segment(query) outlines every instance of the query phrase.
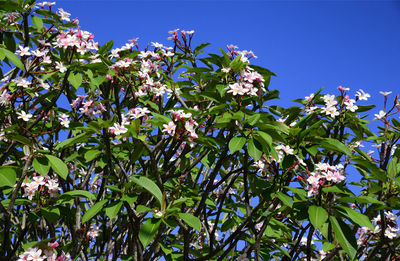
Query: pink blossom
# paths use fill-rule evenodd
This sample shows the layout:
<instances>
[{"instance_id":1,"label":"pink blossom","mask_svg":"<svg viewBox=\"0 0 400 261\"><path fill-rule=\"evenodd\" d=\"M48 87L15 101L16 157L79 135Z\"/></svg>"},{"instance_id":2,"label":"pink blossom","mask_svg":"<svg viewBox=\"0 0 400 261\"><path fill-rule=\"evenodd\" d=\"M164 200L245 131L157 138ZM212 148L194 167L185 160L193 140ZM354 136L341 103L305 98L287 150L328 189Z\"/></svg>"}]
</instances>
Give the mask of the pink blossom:
<instances>
[{"instance_id":1,"label":"pink blossom","mask_svg":"<svg viewBox=\"0 0 400 261\"><path fill-rule=\"evenodd\" d=\"M170 135L174 135L175 133L176 126L174 122L172 121L171 121L167 124L163 124L164 130L163 128L162 132L166 132Z\"/></svg>"}]
</instances>

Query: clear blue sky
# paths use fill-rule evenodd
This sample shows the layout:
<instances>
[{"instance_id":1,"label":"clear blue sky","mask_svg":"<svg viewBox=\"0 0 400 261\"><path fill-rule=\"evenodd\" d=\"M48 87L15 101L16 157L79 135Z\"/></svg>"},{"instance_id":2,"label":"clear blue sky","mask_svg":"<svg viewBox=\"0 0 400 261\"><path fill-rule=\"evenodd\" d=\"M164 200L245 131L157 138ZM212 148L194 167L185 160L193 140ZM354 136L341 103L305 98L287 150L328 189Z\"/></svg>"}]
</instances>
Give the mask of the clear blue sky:
<instances>
[{"instance_id":1,"label":"clear blue sky","mask_svg":"<svg viewBox=\"0 0 400 261\"><path fill-rule=\"evenodd\" d=\"M293 99L303 97L323 86L326 92L336 93L336 86L341 85L351 88L352 93L361 88L373 96L370 102L379 106L383 106L383 97L378 91L393 91L392 99L400 90L400 1L394 1L173 1L133 1L59 0L55 7L64 9L80 20L81 28L95 34L95 40L102 44L112 39L115 43L114 47L120 47L129 39L138 37L141 48L152 41L167 44L168 31L177 28L187 30L195 30L195 43L210 42L214 44L207 48L206 52L217 53L219 47L225 48L226 44L236 44L241 49L252 50L259 58L252 63L268 68L279 76L272 80L270 87L279 90L284 104Z\"/></svg>"}]
</instances>

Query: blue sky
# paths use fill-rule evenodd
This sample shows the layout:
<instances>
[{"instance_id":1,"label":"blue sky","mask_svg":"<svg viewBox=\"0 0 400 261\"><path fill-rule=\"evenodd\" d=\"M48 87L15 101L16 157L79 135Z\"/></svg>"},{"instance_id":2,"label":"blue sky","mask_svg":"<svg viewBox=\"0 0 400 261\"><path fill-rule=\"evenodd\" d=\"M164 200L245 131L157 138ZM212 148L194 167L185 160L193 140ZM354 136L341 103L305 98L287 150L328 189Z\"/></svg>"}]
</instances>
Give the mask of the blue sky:
<instances>
[{"instance_id":1,"label":"blue sky","mask_svg":"<svg viewBox=\"0 0 400 261\"><path fill-rule=\"evenodd\" d=\"M195 31L194 43L210 42L214 44L206 48L206 53L219 53L218 48L224 48L228 44L235 44L241 49L252 50L259 58L251 63L265 67L276 73L278 77L272 80L270 87L281 92L281 104L289 105L291 100L302 97L324 86L326 92L338 94L336 87L340 85L351 88L352 96L360 88L373 95L370 102L378 106L383 106L383 97L378 91L393 91L392 98L399 92L400 74L400 1L394 1L173 1L131 1L59 0L55 7L64 9L80 20L81 28L95 34L95 40L102 44L112 39L115 43L114 47L120 47L129 39L139 37L140 46L144 47L152 41L168 45L168 31L176 28Z\"/></svg>"}]
</instances>

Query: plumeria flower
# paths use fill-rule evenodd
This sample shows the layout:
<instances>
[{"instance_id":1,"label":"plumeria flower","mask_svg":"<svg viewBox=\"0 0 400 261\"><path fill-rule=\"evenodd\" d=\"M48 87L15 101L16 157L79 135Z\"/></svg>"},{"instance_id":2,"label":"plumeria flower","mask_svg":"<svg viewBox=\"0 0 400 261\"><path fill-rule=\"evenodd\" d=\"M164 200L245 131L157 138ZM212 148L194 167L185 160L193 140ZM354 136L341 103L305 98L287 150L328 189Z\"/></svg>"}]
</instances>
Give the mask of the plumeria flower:
<instances>
[{"instance_id":1,"label":"plumeria flower","mask_svg":"<svg viewBox=\"0 0 400 261\"><path fill-rule=\"evenodd\" d=\"M87 234L89 238L93 239L94 238L98 237L100 232L101 231L99 226L97 225L92 225L89 230Z\"/></svg>"},{"instance_id":2,"label":"plumeria flower","mask_svg":"<svg viewBox=\"0 0 400 261\"><path fill-rule=\"evenodd\" d=\"M380 109L379 114L374 114L375 118L374 120L379 120L383 118L383 116L384 118L386 114L382 109L381 111Z\"/></svg>"},{"instance_id":3,"label":"plumeria flower","mask_svg":"<svg viewBox=\"0 0 400 261\"><path fill-rule=\"evenodd\" d=\"M63 64L63 62L59 62L57 61L55 62L56 64L56 69L57 69L62 73L66 72L67 70L67 69Z\"/></svg>"},{"instance_id":4,"label":"plumeria flower","mask_svg":"<svg viewBox=\"0 0 400 261\"><path fill-rule=\"evenodd\" d=\"M36 186L45 185L44 178L41 176L36 176L32 178L32 181L38 185Z\"/></svg>"},{"instance_id":5,"label":"plumeria flower","mask_svg":"<svg viewBox=\"0 0 400 261\"><path fill-rule=\"evenodd\" d=\"M65 21L69 22L70 20L70 18L69 18L71 14L66 12L61 8L59 8L58 11L58 13L62 20Z\"/></svg>"},{"instance_id":6,"label":"plumeria flower","mask_svg":"<svg viewBox=\"0 0 400 261\"><path fill-rule=\"evenodd\" d=\"M31 81L29 81L25 78L18 78L14 80L17 84L17 86L19 86L25 88L29 87L31 83Z\"/></svg>"},{"instance_id":7,"label":"plumeria flower","mask_svg":"<svg viewBox=\"0 0 400 261\"><path fill-rule=\"evenodd\" d=\"M32 54L29 51L29 47L24 47L20 45L18 46L19 50L16 51L16 53L17 55L22 57L23 56L28 56Z\"/></svg>"},{"instance_id":8,"label":"plumeria flower","mask_svg":"<svg viewBox=\"0 0 400 261\"><path fill-rule=\"evenodd\" d=\"M305 100L309 102L311 102L312 101L314 97L314 93L309 94L311 95L305 97Z\"/></svg>"},{"instance_id":9,"label":"plumeria flower","mask_svg":"<svg viewBox=\"0 0 400 261\"><path fill-rule=\"evenodd\" d=\"M70 120L69 121L69 116L66 114L63 113L59 115L59 119L61 120L61 125L67 128L69 128Z\"/></svg>"},{"instance_id":10,"label":"plumeria flower","mask_svg":"<svg viewBox=\"0 0 400 261\"><path fill-rule=\"evenodd\" d=\"M42 63L51 64L52 61L51 60L50 56L44 55L42 58Z\"/></svg>"},{"instance_id":11,"label":"plumeria flower","mask_svg":"<svg viewBox=\"0 0 400 261\"><path fill-rule=\"evenodd\" d=\"M39 79L39 86L46 90L48 90L50 87L50 85L42 80L43 79Z\"/></svg>"},{"instance_id":12,"label":"plumeria flower","mask_svg":"<svg viewBox=\"0 0 400 261\"><path fill-rule=\"evenodd\" d=\"M111 133L115 135L121 135L127 132L128 130L128 129L124 127L124 126L117 123L114 123L114 126L109 128Z\"/></svg>"},{"instance_id":13,"label":"plumeria flower","mask_svg":"<svg viewBox=\"0 0 400 261\"><path fill-rule=\"evenodd\" d=\"M163 128L162 132L166 132L170 135L174 135L175 133L176 126L174 122L172 121L171 120L168 124L167 126L167 124L163 124L164 130Z\"/></svg>"},{"instance_id":14,"label":"plumeria flower","mask_svg":"<svg viewBox=\"0 0 400 261\"><path fill-rule=\"evenodd\" d=\"M337 107L332 107L326 106L328 107L324 107L323 110L326 114L326 115L330 116L334 118L339 115L339 113L336 108Z\"/></svg>"},{"instance_id":15,"label":"plumeria flower","mask_svg":"<svg viewBox=\"0 0 400 261\"><path fill-rule=\"evenodd\" d=\"M389 91L391 92L384 92L380 91L380 94L384 95L385 97L393 92Z\"/></svg>"},{"instance_id":16,"label":"plumeria flower","mask_svg":"<svg viewBox=\"0 0 400 261\"><path fill-rule=\"evenodd\" d=\"M2 93L1 95L0 93L0 105L6 106L7 105L10 103L10 99L12 96L6 92L8 91L6 90L5 89Z\"/></svg>"},{"instance_id":17,"label":"plumeria flower","mask_svg":"<svg viewBox=\"0 0 400 261\"><path fill-rule=\"evenodd\" d=\"M19 114L18 119L22 119L22 120L27 122L28 120L29 122L30 117L31 119L33 115L29 113L24 112L26 111L20 111L22 112L17 112L17 114L18 116Z\"/></svg>"},{"instance_id":18,"label":"plumeria flower","mask_svg":"<svg viewBox=\"0 0 400 261\"><path fill-rule=\"evenodd\" d=\"M357 90L356 98L357 96L359 100L363 100L367 101L369 97L370 98L371 97L370 94L366 93L361 89L358 92Z\"/></svg>"},{"instance_id":19,"label":"plumeria flower","mask_svg":"<svg viewBox=\"0 0 400 261\"><path fill-rule=\"evenodd\" d=\"M227 93L231 93L235 96L239 94L239 95L243 95L244 93L244 89L242 85L243 84L235 83L230 85L226 88L228 90Z\"/></svg>"},{"instance_id":20,"label":"plumeria flower","mask_svg":"<svg viewBox=\"0 0 400 261\"><path fill-rule=\"evenodd\" d=\"M231 68L227 67L223 68L220 70L225 73L229 73L231 70Z\"/></svg>"},{"instance_id":21,"label":"plumeria flower","mask_svg":"<svg viewBox=\"0 0 400 261\"><path fill-rule=\"evenodd\" d=\"M45 259L40 255L42 254L42 250L37 248L33 248L35 249L31 249L29 252L28 260L37 261L42 261Z\"/></svg>"},{"instance_id":22,"label":"plumeria flower","mask_svg":"<svg viewBox=\"0 0 400 261\"><path fill-rule=\"evenodd\" d=\"M338 89L342 92L349 91L350 89L351 88L346 88L342 86L338 86Z\"/></svg>"},{"instance_id":23,"label":"plumeria flower","mask_svg":"<svg viewBox=\"0 0 400 261\"><path fill-rule=\"evenodd\" d=\"M355 112L358 108L359 107L353 104L355 104L355 100L353 99L349 99L349 101L345 101L344 104L346 105L346 109L350 110L351 112Z\"/></svg>"}]
</instances>

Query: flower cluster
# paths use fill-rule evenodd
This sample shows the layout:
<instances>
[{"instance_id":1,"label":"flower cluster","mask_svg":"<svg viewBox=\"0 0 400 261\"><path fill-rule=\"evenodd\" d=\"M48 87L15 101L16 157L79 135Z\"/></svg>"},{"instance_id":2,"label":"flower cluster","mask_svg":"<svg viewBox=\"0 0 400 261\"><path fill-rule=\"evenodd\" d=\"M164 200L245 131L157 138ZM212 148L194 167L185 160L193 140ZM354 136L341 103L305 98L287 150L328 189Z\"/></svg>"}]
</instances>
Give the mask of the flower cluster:
<instances>
[{"instance_id":1,"label":"flower cluster","mask_svg":"<svg viewBox=\"0 0 400 261\"><path fill-rule=\"evenodd\" d=\"M357 91L356 95L356 99L351 99L346 93L351 89L342 87L343 86L337 86L341 93L341 99L339 99L334 95L327 94L321 97L325 104L325 107L320 108L314 104L315 94L313 93L305 97L307 104L305 108L306 113L309 114L313 113L317 109L321 109L323 113L330 117L334 118L338 116L342 110L347 110L351 112L355 112L359 107L355 104L357 100L367 100L370 96L370 94L366 93L362 90ZM343 101L340 103L338 103L338 100Z\"/></svg>"},{"instance_id":2,"label":"flower cluster","mask_svg":"<svg viewBox=\"0 0 400 261\"><path fill-rule=\"evenodd\" d=\"M49 249L45 249L44 251L41 249L36 247L34 248L30 248L26 251L19 255L19 257L18 261L45 261L43 260L50 261L72 261L72 259L68 253L66 255L63 251L57 258L57 255L53 249L58 246L57 242L53 243L48 243Z\"/></svg>"},{"instance_id":3,"label":"flower cluster","mask_svg":"<svg viewBox=\"0 0 400 261\"><path fill-rule=\"evenodd\" d=\"M56 41L53 43L54 47L66 49L69 48L76 48L77 52L83 55L88 52L98 50L98 43L93 41L94 35L90 32L78 29L72 29L67 31L61 32L57 37Z\"/></svg>"},{"instance_id":4,"label":"flower cluster","mask_svg":"<svg viewBox=\"0 0 400 261\"><path fill-rule=\"evenodd\" d=\"M33 200L32 199L35 195L37 191L44 193L48 193L53 198L57 196L57 192L60 191L59 185L57 180L53 179L48 176L44 177L40 176L34 176L31 182L24 182L21 187L24 189L24 197L28 197L29 200Z\"/></svg>"},{"instance_id":5,"label":"flower cluster","mask_svg":"<svg viewBox=\"0 0 400 261\"><path fill-rule=\"evenodd\" d=\"M380 236L381 232L381 227L382 223L380 213L373 219L374 231L367 227L362 227L357 231L358 237L357 242L358 246L364 246L368 247L371 241L375 239ZM386 224L386 228L384 234L386 238L390 239L394 239L400 236L399 232L399 228L397 222L398 217L390 211L385 211L384 213Z\"/></svg>"},{"instance_id":6,"label":"flower cluster","mask_svg":"<svg viewBox=\"0 0 400 261\"><path fill-rule=\"evenodd\" d=\"M87 96L82 95L80 96L79 96L70 104L72 108L77 109L79 108L79 111L83 114L91 118L91 119L95 119L96 118L96 114L100 114L103 113L101 112L106 110L104 106L99 102L98 101L97 105L95 101L91 99L86 99L84 103L83 101L86 97Z\"/></svg>"},{"instance_id":7,"label":"flower cluster","mask_svg":"<svg viewBox=\"0 0 400 261\"><path fill-rule=\"evenodd\" d=\"M390 211L385 211L384 214L386 223L385 236L390 239L393 239L399 236L399 228L397 222L398 217ZM381 226L382 224L381 219L381 215L379 215L373 219L373 222L375 226L375 228L373 232L376 234L380 233L382 229Z\"/></svg>"},{"instance_id":8,"label":"flower cluster","mask_svg":"<svg viewBox=\"0 0 400 261\"><path fill-rule=\"evenodd\" d=\"M246 67L246 69L240 73L240 76L239 81L232 84L229 84L227 88L226 86L227 93L232 93L233 96L239 95L241 96L245 95L252 96L258 96L261 92L261 91L265 92L266 91L264 87L264 80L263 76L249 67ZM224 71L230 71L225 68L224 67Z\"/></svg>"},{"instance_id":9,"label":"flower cluster","mask_svg":"<svg viewBox=\"0 0 400 261\"><path fill-rule=\"evenodd\" d=\"M198 138L198 136L195 131L196 126L198 126L198 123L192 118L192 114L190 113L186 113L182 110L171 110L173 120L168 123L163 125L164 129L162 131L167 133L172 136L177 135L183 135L186 133L188 133L190 137L189 139L192 140Z\"/></svg>"},{"instance_id":10,"label":"flower cluster","mask_svg":"<svg viewBox=\"0 0 400 261\"><path fill-rule=\"evenodd\" d=\"M141 119L145 120L149 118L150 110L146 107L141 108L139 107L135 107L137 108L132 108L129 112L124 115L123 113L121 116L122 120L121 124L115 122L113 126L109 128L109 132L113 135L121 135L127 132L128 130L125 126L125 125L129 125L132 121L133 120L143 118Z\"/></svg>"},{"instance_id":11,"label":"flower cluster","mask_svg":"<svg viewBox=\"0 0 400 261\"><path fill-rule=\"evenodd\" d=\"M343 165L340 164L336 166L332 166L326 163L318 163L314 172L310 173L310 175L307 179L308 187L307 185L308 192L308 196L314 195L318 195L321 188L326 185L338 183L346 179L343 169Z\"/></svg>"},{"instance_id":12,"label":"flower cluster","mask_svg":"<svg viewBox=\"0 0 400 261\"><path fill-rule=\"evenodd\" d=\"M233 58L239 55L241 55L241 60L242 62L246 62L250 60L248 59L255 58L259 58L252 52L254 51L241 50L243 51L236 50L239 49L238 46L234 45L230 44L232 45L227 45L228 52L227 53L228 57Z\"/></svg>"},{"instance_id":13,"label":"flower cluster","mask_svg":"<svg viewBox=\"0 0 400 261\"><path fill-rule=\"evenodd\" d=\"M61 120L61 125L65 127L65 128L69 128L70 120L69 121L69 116L67 114L61 113L60 115L59 113L59 117L58 115L60 122Z\"/></svg>"}]
</instances>

